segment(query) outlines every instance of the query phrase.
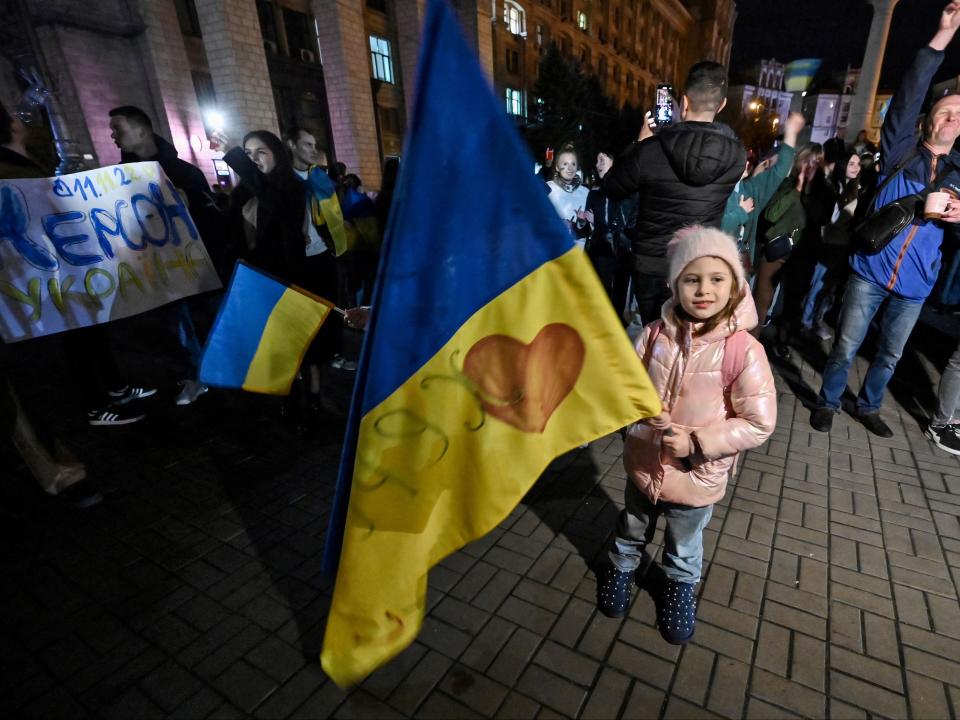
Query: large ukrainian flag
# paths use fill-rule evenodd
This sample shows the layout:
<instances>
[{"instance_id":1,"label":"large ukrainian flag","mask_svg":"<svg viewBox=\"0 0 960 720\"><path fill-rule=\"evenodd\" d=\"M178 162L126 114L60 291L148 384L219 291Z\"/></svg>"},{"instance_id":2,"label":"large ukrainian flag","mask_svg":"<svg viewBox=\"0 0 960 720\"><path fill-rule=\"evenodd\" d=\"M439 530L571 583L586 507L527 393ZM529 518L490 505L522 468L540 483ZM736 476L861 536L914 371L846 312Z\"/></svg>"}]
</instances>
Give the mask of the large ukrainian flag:
<instances>
[{"instance_id":1,"label":"large ukrainian flag","mask_svg":"<svg viewBox=\"0 0 960 720\"><path fill-rule=\"evenodd\" d=\"M341 687L357 682L411 643L422 626L429 568L457 549L487 533L508 515L554 457L660 410L660 402L597 277L549 203L543 183L528 171L533 162L491 91L445 0L430 0L419 67L416 104L360 364L324 561L327 569L340 560L321 658L326 673Z\"/></svg>"},{"instance_id":2,"label":"large ukrainian flag","mask_svg":"<svg viewBox=\"0 0 960 720\"><path fill-rule=\"evenodd\" d=\"M286 284L241 261L236 266L225 297L208 337L199 371L199 380L205 384L266 394L287 395L308 347L333 308L331 303L300 288Z\"/></svg>"}]
</instances>

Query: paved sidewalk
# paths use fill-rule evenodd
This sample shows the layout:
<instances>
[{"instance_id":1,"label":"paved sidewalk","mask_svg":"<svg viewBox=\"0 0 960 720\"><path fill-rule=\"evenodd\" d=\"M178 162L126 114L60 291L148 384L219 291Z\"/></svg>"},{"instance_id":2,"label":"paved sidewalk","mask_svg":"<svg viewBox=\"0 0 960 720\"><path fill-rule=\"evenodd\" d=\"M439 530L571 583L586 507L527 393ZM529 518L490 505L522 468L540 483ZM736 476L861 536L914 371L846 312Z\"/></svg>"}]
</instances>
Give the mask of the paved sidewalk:
<instances>
[{"instance_id":1,"label":"paved sidewalk","mask_svg":"<svg viewBox=\"0 0 960 720\"><path fill-rule=\"evenodd\" d=\"M842 414L830 436L811 432L800 397L819 384L808 364L779 378L780 414L777 432L766 446L745 456L739 478L709 524L696 638L682 650L665 644L655 629L652 599L640 591L627 618L611 621L595 612L595 579L587 565L601 556L623 496L620 438L608 437L557 461L513 514L488 536L449 558L430 574L430 612L417 643L350 693L327 682L316 662L330 590L317 575L343 420L334 416L302 437L279 422L273 399L213 392L190 408L173 407L173 388L146 406L152 415L143 425L114 429L83 428L53 387L33 386L23 394L71 438L106 492L104 504L82 514L61 506L9 471L0 494L3 571L0 602L0 716L30 718L214 718L731 717L952 717L960 713L960 616L956 579L960 564L960 461L929 444L914 419L891 398L883 415L898 435L882 441ZM16 360L18 379L56 370L55 352L40 342ZM127 366L157 371L154 354L127 352ZM901 374L902 386L928 386L928 378Z\"/></svg>"}]
</instances>

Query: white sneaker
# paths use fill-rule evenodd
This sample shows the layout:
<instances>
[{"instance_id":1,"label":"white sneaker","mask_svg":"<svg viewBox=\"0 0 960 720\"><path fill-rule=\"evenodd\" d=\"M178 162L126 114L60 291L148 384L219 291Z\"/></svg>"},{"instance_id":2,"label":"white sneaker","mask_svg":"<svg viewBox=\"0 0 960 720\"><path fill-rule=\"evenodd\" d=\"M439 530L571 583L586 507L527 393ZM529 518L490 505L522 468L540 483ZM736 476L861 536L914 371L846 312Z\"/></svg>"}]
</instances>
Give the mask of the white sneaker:
<instances>
[{"instance_id":1,"label":"white sneaker","mask_svg":"<svg viewBox=\"0 0 960 720\"><path fill-rule=\"evenodd\" d=\"M329 366L333 368L351 372L355 371L357 366L355 362L347 359L341 354L336 354L329 362Z\"/></svg>"},{"instance_id":2,"label":"white sneaker","mask_svg":"<svg viewBox=\"0 0 960 720\"><path fill-rule=\"evenodd\" d=\"M122 389L108 392L108 399L114 405L119 406L127 404L134 401L150 397L156 394L157 390L154 388L150 388L131 386L127 386Z\"/></svg>"},{"instance_id":3,"label":"white sneaker","mask_svg":"<svg viewBox=\"0 0 960 720\"><path fill-rule=\"evenodd\" d=\"M194 403L199 397L207 392L209 388L205 385L193 380L185 380L181 382L182 389L176 399L177 406L185 406Z\"/></svg>"},{"instance_id":4,"label":"white sneaker","mask_svg":"<svg viewBox=\"0 0 960 720\"><path fill-rule=\"evenodd\" d=\"M94 410L88 411L88 423L93 426L113 426L126 425L138 422L144 419L145 414L128 414L121 408L114 409Z\"/></svg>"}]
</instances>

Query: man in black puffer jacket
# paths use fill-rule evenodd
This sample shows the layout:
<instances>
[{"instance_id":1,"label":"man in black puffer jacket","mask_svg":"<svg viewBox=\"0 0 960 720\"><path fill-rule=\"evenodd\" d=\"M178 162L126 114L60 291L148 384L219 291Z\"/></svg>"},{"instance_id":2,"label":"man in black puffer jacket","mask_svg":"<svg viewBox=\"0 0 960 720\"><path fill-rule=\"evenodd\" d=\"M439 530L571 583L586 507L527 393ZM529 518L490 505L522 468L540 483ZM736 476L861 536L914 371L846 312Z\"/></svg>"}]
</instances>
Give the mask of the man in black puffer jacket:
<instances>
[{"instance_id":1,"label":"man in black puffer jacket","mask_svg":"<svg viewBox=\"0 0 960 720\"><path fill-rule=\"evenodd\" d=\"M727 75L723 65L708 61L693 65L687 76L681 109L681 122L662 129L654 135L645 137L646 133L618 160L604 179L603 188L611 199L618 200L637 194L636 224L630 231L634 265L632 277L639 312L644 325L660 317L661 306L671 295L667 275L666 245L676 230L696 224L720 227L727 199L743 172L746 161L746 149L729 127L713 120L726 103Z\"/></svg>"}]
</instances>

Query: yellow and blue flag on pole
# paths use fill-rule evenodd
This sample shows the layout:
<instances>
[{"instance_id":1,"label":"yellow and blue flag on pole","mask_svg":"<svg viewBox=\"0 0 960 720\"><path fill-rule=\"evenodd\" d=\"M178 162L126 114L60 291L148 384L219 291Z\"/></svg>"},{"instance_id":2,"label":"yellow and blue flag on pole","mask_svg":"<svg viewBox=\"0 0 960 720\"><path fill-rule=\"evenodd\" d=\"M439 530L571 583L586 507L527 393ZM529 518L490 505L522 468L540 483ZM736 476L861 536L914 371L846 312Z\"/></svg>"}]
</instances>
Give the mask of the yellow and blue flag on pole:
<instances>
[{"instance_id":1,"label":"yellow and blue flag on pole","mask_svg":"<svg viewBox=\"0 0 960 720\"><path fill-rule=\"evenodd\" d=\"M822 59L810 58L794 60L785 67L785 90L791 92L799 92L806 91L810 86L822 63Z\"/></svg>"},{"instance_id":2,"label":"yellow and blue flag on pole","mask_svg":"<svg viewBox=\"0 0 960 720\"><path fill-rule=\"evenodd\" d=\"M324 558L327 573L339 562L321 657L324 670L340 686L356 683L414 641L425 613L428 570L446 556L490 531L510 513L551 461L559 455L660 410L660 402L593 269L549 203L542 182L529 171L533 162L494 96L446 1L431 0L424 29L413 118L387 234L358 372Z\"/></svg>"},{"instance_id":3,"label":"yellow and blue flag on pole","mask_svg":"<svg viewBox=\"0 0 960 720\"><path fill-rule=\"evenodd\" d=\"M225 297L209 335L200 367L199 380L204 384L268 394L287 395L307 349L333 308L331 303L295 286L288 285L241 261L237 263Z\"/></svg>"}]
</instances>

